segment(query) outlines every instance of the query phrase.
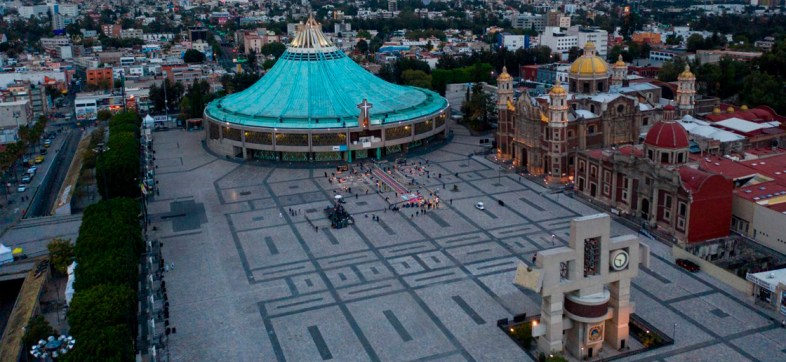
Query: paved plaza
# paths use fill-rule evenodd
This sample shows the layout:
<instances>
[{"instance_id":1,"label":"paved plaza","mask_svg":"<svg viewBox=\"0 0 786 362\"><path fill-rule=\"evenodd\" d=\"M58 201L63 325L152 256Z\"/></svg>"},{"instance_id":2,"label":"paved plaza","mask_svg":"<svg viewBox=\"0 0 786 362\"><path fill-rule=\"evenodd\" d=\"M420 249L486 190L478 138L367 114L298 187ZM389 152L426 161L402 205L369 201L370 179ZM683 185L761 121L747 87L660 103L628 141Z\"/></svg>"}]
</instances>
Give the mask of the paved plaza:
<instances>
[{"instance_id":1,"label":"paved plaza","mask_svg":"<svg viewBox=\"0 0 786 362\"><path fill-rule=\"evenodd\" d=\"M174 268L165 274L171 310L170 325L178 330L170 337L169 354L172 361L527 361L531 359L496 326L496 320L522 313L539 314L540 299L536 294L511 284L517 262L530 263L534 252L566 243L571 218L597 212L565 195L545 193L543 188L516 175L502 172L479 156L468 161L467 154L478 149L478 139L468 136L462 128L454 127L456 138L443 148L408 161L427 163L428 175L417 175L421 193L438 192L442 201L439 209L415 216L415 209L401 208L399 212L386 211L385 197L395 198L393 192L377 194L371 183L355 182L349 195L326 179L336 168L290 168L238 163L210 155L202 145L203 132L168 131L155 134L154 144L160 192L149 204L150 217L157 230L150 236L163 242L163 256ZM634 280L632 295L636 313L670 336L676 331L676 344L632 357L630 361L786 361L786 331L770 318L775 315L752 304L750 296L729 289L704 273L690 274L675 266L667 246L647 239L653 253L651 265ZM322 209L330 205L337 191L345 197L347 210L354 215L355 225L344 229L331 229ZM611 236L636 233L614 221ZM473 207L479 201L486 204L485 212Z\"/></svg>"}]
</instances>

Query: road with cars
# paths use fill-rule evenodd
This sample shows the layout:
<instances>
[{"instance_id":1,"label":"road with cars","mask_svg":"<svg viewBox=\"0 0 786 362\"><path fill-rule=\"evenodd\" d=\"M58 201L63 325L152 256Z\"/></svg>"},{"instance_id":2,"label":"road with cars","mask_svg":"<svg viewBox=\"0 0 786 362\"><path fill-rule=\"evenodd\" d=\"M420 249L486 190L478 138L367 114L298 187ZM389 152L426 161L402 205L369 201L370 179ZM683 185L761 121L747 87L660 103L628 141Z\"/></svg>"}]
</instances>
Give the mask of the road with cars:
<instances>
[{"instance_id":1,"label":"road with cars","mask_svg":"<svg viewBox=\"0 0 786 362\"><path fill-rule=\"evenodd\" d=\"M32 217L45 216L49 215L53 205L56 201L61 186L65 178L81 137L82 131L78 129L68 129L63 131L61 138L63 139L59 149L54 150L54 153L50 157L52 160L47 175L42 175L36 195L32 199L29 209L25 216L27 218Z\"/></svg>"},{"instance_id":2,"label":"road with cars","mask_svg":"<svg viewBox=\"0 0 786 362\"><path fill-rule=\"evenodd\" d=\"M49 147L45 147L43 141L27 156L28 166L21 165L16 169L16 174L6 179L5 191L0 203L0 224L3 232L21 218L44 215L48 214L46 204L52 205L51 198L55 198L76 149L81 131L67 126L55 127L49 126L46 131L55 135ZM32 166L35 166L35 171L27 184L21 182ZM35 164L35 157L44 156L40 163ZM46 155L40 155L42 149L46 149ZM50 177L49 172L54 172Z\"/></svg>"}]
</instances>

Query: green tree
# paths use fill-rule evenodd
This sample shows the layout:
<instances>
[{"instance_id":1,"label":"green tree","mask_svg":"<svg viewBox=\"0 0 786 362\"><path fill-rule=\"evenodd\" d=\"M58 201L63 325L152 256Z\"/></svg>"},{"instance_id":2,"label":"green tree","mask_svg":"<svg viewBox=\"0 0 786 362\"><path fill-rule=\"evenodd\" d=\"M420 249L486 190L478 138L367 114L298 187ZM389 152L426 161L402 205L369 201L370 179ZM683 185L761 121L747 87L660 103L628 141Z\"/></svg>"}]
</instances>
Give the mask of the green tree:
<instances>
[{"instance_id":1,"label":"green tree","mask_svg":"<svg viewBox=\"0 0 786 362\"><path fill-rule=\"evenodd\" d=\"M358 37L365 39L370 40L372 37L371 33L366 30L359 30L357 34Z\"/></svg>"},{"instance_id":2,"label":"green tree","mask_svg":"<svg viewBox=\"0 0 786 362\"><path fill-rule=\"evenodd\" d=\"M705 40L703 36L699 34L693 34L687 38L686 48L690 52L696 52L697 50L708 49Z\"/></svg>"},{"instance_id":3,"label":"green tree","mask_svg":"<svg viewBox=\"0 0 786 362\"><path fill-rule=\"evenodd\" d=\"M98 157L96 170L99 192L105 200L111 197L135 197L139 194L138 178L140 163L138 138L140 119L136 113L132 112L116 114L109 123L109 140L107 144L108 149Z\"/></svg>"},{"instance_id":4,"label":"green tree","mask_svg":"<svg viewBox=\"0 0 786 362\"><path fill-rule=\"evenodd\" d=\"M76 293L69 307L68 317L70 328L70 333L79 341L83 340L93 331L103 326L119 325L128 328L134 327L135 321L136 297L133 289L125 285L108 285L99 285Z\"/></svg>"},{"instance_id":5,"label":"green tree","mask_svg":"<svg viewBox=\"0 0 786 362\"><path fill-rule=\"evenodd\" d=\"M575 61L580 55L581 52L579 48L575 46L569 49L569 53L568 61L571 62Z\"/></svg>"},{"instance_id":6,"label":"green tree","mask_svg":"<svg viewBox=\"0 0 786 362\"><path fill-rule=\"evenodd\" d=\"M29 348L38 342L39 340L48 338L50 336L57 335L57 331L50 325L42 315L37 315L29 321L25 328L25 332L22 339L25 347Z\"/></svg>"},{"instance_id":7,"label":"green tree","mask_svg":"<svg viewBox=\"0 0 786 362\"><path fill-rule=\"evenodd\" d=\"M677 80L679 74L683 72L686 63L684 59L678 57L671 60L663 63L661 69L658 74L658 79L665 82L672 82Z\"/></svg>"},{"instance_id":8,"label":"green tree","mask_svg":"<svg viewBox=\"0 0 786 362\"><path fill-rule=\"evenodd\" d=\"M268 70L272 68L275 65L276 61L277 60L270 59L266 59L263 63L262 65L263 69Z\"/></svg>"},{"instance_id":9,"label":"green tree","mask_svg":"<svg viewBox=\"0 0 786 362\"><path fill-rule=\"evenodd\" d=\"M364 54L365 54L368 52L369 48L369 46L366 40L362 39L358 41L356 45L356 49L359 53Z\"/></svg>"},{"instance_id":10,"label":"green tree","mask_svg":"<svg viewBox=\"0 0 786 362\"><path fill-rule=\"evenodd\" d=\"M260 50L260 53L268 56L272 56L278 59L286 50L286 45L279 42L273 42L263 45Z\"/></svg>"},{"instance_id":11,"label":"green tree","mask_svg":"<svg viewBox=\"0 0 786 362\"><path fill-rule=\"evenodd\" d=\"M102 122L107 121L112 118L112 112L108 110L102 109L103 110L99 110L97 114L97 119Z\"/></svg>"},{"instance_id":12,"label":"green tree","mask_svg":"<svg viewBox=\"0 0 786 362\"><path fill-rule=\"evenodd\" d=\"M432 77L428 74L427 74L421 70L413 70L405 70L402 74L402 79L405 84L417 87L426 88L430 88L432 84L431 83Z\"/></svg>"},{"instance_id":13,"label":"green tree","mask_svg":"<svg viewBox=\"0 0 786 362\"><path fill-rule=\"evenodd\" d=\"M675 34L671 34L669 35L668 35L665 41L667 45L680 45L683 40L682 36L679 36Z\"/></svg>"},{"instance_id":14,"label":"green tree","mask_svg":"<svg viewBox=\"0 0 786 362\"><path fill-rule=\"evenodd\" d=\"M179 82L173 83L167 77L160 86L154 83L150 88L149 93L149 98L153 105L154 112L164 112L165 108L165 102L168 106L166 108L170 110L176 109L183 95L184 89L183 85ZM164 87L166 87L166 91L164 91Z\"/></svg>"},{"instance_id":15,"label":"green tree","mask_svg":"<svg viewBox=\"0 0 786 362\"><path fill-rule=\"evenodd\" d=\"M62 274L66 274L68 266L74 261L74 247L70 239L54 238L47 246L52 265L56 271Z\"/></svg>"},{"instance_id":16,"label":"green tree","mask_svg":"<svg viewBox=\"0 0 786 362\"><path fill-rule=\"evenodd\" d=\"M200 63L204 62L205 58L205 55L201 52L197 50L193 49L188 49L185 53L183 57L183 61L186 63Z\"/></svg>"}]
</instances>

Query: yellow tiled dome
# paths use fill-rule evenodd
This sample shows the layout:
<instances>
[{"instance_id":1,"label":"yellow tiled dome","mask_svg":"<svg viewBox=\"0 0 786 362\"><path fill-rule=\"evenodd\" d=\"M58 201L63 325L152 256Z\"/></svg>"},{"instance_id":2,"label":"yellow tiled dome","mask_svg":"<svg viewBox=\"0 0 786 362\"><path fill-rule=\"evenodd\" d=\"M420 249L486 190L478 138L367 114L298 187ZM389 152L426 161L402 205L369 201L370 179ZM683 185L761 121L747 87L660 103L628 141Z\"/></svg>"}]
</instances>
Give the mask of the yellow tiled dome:
<instances>
[{"instance_id":1,"label":"yellow tiled dome","mask_svg":"<svg viewBox=\"0 0 786 362\"><path fill-rule=\"evenodd\" d=\"M498 76L497 81L508 81L512 79L512 78L508 72L506 66L503 66L502 73Z\"/></svg>"},{"instance_id":2,"label":"yellow tiled dome","mask_svg":"<svg viewBox=\"0 0 786 362\"><path fill-rule=\"evenodd\" d=\"M595 54L595 45L591 42L587 42L585 45L584 54L573 62L570 68L571 75L575 75L580 77L587 76L599 76L597 75L607 76L609 68L607 62Z\"/></svg>"},{"instance_id":3,"label":"yellow tiled dome","mask_svg":"<svg viewBox=\"0 0 786 362\"><path fill-rule=\"evenodd\" d=\"M564 87L562 87L561 83L557 80L554 86L550 89L549 94L554 95L565 95L568 93L567 92Z\"/></svg>"},{"instance_id":4,"label":"yellow tiled dome","mask_svg":"<svg viewBox=\"0 0 786 362\"><path fill-rule=\"evenodd\" d=\"M617 62L615 62L614 67L625 67L626 65L626 64L623 59L621 53L618 58Z\"/></svg>"},{"instance_id":5,"label":"yellow tiled dome","mask_svg":"<svg viewBox=\"0 0 786 362\"><path fill-rule=\"evenodd\" d=\"M695 75L690 71L690 66L686 64L683 72L679 75L678 79L681 80L691 79L695 79Z\"/></svg>"}]
</instances>

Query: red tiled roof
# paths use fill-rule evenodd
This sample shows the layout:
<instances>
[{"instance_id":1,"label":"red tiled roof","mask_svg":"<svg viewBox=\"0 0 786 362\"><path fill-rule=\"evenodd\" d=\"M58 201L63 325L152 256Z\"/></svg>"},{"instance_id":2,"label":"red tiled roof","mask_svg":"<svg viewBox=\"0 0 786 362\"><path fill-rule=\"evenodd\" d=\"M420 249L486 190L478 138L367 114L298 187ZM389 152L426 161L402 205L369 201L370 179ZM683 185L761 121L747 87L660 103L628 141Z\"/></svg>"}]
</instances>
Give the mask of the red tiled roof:
<instances>
[{"instance_id":1,"label":"red tiled roof","mask_svg":"<svg viewBox=\"0 0 786 362\"><path fill-rule=\"evenodd\" d=\"M754 170L758 173L774 179L780 184L786 186L786 152L778 155L762 158L756 160L742 161L741 163Z\"/></svg>"},{"instance_id":2,"label":"red tiled roof","mask_svg":"<svg viewBox=\"0 0 786 362\"><path fill-rule=\"evenodd\" d=\"M754 202L770 199L783 195L786 196L786 185L781 185L774 181L770 181L743 187L735 190L735 194L739 197Z\"/></svg>"},{"instance_id":3,"label":"red tiled roof","mask_svg":"<svg viewBox=\"0 0 786 362\"><path fill-rule=\"evenodd\" d=\"M677 122L667 121L669 122L662 121L656 123L648 132L644 142L651 146L662 148L685 148L689 147L689 140L687 132L683 126Z\"/></svg>"},{"instance_id":4,"label":"red tiled roof","mask_svg":"<svg viewBox=\"0 0 786 362\"><path fill-rule=\"evenodd\" d=\"M682 183L686 190L691 193L695 193L701 190L702 186L706 180L713 176L712 174L695 169L687 166L679 167L679 172Z\"/></svg>"},{"instance_id":5,"label":"red tiled roof","mask_svg":"<svg viewBox=\"0 0 786 362\"><path fill-rule=\"evenodd\" d=\"M631 155L631 154L637 157L642 157L644 156L644 152L642 148L631 145L624 145L620 147L619 148L619 152L624 155Z\"/></svg>"},{"instance_id":6,"label":"red tiled roof","mask_svg":"<svg viewBox=\"0 0 786 362\"><path fill-rule=\"evenodd\" d=\"M711 156L700 160L699 169L716 174L718 174L733 180L742 177L750 176L757 173L755 170L741 163L723 157Z\"/></svg>"}]
</instances>

